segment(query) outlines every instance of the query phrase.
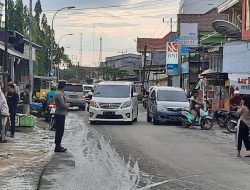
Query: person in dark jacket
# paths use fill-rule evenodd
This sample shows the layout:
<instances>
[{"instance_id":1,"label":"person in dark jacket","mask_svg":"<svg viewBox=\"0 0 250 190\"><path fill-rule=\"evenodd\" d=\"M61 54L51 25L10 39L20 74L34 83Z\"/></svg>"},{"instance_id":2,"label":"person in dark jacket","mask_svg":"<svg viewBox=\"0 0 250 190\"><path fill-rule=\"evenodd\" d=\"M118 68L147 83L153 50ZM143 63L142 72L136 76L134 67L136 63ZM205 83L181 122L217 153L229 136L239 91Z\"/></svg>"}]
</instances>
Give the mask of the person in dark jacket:
<instances>
[{"instance_id":1,"label":"person in dark jacket","mask_svg":"<svg viewBox=\"0 0 250 190\"><path fill-rule=\"evenodd\" d=\"M30 95L31 85L27 84L26 87L26 88L23 94L23 113L27 115L30 115Z\"/></svg>"},{"instance_id":2,"label":"person in dark jacket","mask_svg":"<svg viewBox=\"0 0 250 190\"><path fill-rule=\"evenodd\" d=\"M11 124L10 128L10 132L9 137L14 138L15 128L15 121L17 105L19 101L19 97L17 93L15 91L15 86L12 84L8 84L7 102L8 104L10 116Z\"/></svg>"},{"instance_id":3,"label":"person in dark jacket","mask_svg":"<svg viewBox=\"0 0 250 190\"><path fill-rule=\"evenodd\" d=\"M66 101L66 99L63 93L63 90L66 84L66 82L64 81L59 81L58 84L58 90L54 98L56 106L55 117L55 127L56 131L55 138L55 148L54 152L63 152L67 151L67 149L62 147L61 144L62 139L64 132L65 124L65 120L68 110L69 107Z\"/></svg>"}]
</instances>

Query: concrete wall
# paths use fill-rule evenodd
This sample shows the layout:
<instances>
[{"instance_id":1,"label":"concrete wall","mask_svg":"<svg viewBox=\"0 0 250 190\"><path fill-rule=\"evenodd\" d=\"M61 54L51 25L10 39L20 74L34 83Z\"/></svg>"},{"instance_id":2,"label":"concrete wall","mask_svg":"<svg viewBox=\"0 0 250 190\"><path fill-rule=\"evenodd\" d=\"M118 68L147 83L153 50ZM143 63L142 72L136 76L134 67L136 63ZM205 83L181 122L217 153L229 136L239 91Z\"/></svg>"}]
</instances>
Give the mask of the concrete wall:
<instances>
[{"instance_id":1,"label":"concrete wall","mask_svg":"<svg viewBox=\"0 0 250 190\"><path fill-rule=\"evenodd\" d=\"M223 50L223 72L230 73L249 73L250 75L250 42L240 41L236 42L226 43Z\"/></svg>"}]
</instances>

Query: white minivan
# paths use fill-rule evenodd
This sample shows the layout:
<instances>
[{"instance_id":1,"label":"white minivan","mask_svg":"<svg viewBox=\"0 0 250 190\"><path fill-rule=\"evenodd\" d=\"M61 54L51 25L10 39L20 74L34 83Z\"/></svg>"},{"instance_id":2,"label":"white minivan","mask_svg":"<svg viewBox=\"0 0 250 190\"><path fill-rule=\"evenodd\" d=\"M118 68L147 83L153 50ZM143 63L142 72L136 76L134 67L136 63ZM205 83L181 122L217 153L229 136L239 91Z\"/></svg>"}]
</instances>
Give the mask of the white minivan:
<instances>
[{"instance_id":1,"label":"white minivan","mask_svg":"<svg viewBox=\"0 0 250 190\"><path fill-rule=\"evenodd\" d=\"M134 121L137 122L138 112L138 103L137 96L134 90L134 82L126 82L108 81L106 82L100 82L96 87L90 104L89 115L90 124L94 124L98 121L121 121L126 122L130 124Z\"/></svg>"}]
</instances>

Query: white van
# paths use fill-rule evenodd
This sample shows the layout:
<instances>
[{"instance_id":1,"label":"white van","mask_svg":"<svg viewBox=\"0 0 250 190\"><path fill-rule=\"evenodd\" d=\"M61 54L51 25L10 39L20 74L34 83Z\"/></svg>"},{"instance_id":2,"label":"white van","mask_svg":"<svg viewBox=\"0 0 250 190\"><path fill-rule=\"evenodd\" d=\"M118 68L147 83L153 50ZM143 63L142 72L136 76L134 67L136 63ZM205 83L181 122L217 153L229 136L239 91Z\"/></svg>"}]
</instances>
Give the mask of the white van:
<instances>
[{"instance_id":1,"label":"white van","mask_svg":"<svg viewBox=\"0 0 250 190\"><path fill-rule=\"evenodd\" d=\"M123 82L110 81L106 82L100 82L96 87L90 105L89 111L90 115L89 119L91 124L95 124L97 120L98 121L123 121L132 124L133 121L137 122L138 112L138 102L136 94L134 92L134 83L130 82Z\"/></svg>"}]
</instances>

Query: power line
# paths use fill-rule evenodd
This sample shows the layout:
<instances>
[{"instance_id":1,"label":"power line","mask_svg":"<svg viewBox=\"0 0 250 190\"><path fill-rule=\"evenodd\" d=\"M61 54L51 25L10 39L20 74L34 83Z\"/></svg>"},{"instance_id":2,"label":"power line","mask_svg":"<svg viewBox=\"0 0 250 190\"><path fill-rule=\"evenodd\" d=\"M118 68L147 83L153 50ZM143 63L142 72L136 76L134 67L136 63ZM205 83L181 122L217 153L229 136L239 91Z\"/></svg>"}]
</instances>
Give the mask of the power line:
<instances>
[{"instance_id":1,"label":"power line","mask_svg":"<svg viewBox=\"0 0 250 190\"><path fill-rule=\"evenodd\" d=\"M142 2L136 3L132 3L117 5L102 6L96 7L90 7L74 9L75 10L91 10L104 9L121 8L121 10L125 10L129 8L140 8L142 7L155 5L160 4L164 2L165 3L176 2L176 0L156 0L152 1ZM42 12L54 12L57 10L45 10ZM128 7L123 9L122 8L122 7ZM137 5L142 5L140 6L135 6Z\"/></svg>"}]
</instances>

